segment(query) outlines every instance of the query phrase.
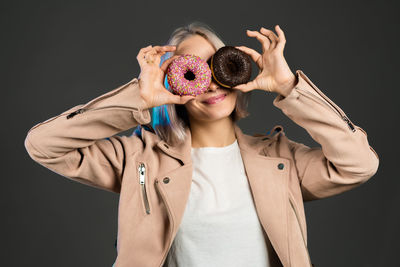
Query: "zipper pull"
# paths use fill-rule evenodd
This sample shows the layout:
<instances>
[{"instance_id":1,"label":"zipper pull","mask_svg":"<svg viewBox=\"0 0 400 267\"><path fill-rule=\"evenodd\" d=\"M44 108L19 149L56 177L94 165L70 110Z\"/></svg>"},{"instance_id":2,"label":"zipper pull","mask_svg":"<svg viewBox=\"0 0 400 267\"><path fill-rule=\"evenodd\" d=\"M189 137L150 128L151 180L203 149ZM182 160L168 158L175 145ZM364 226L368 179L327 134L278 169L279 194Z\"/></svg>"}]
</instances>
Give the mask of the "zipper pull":
<instances>
[{"instance_id":1,"label":"zipper pull","mask_svg":"<svg viewBox=\"0 0 400 267\"><path fill-rule=\"evenodd\" d=\"M144 204L145 208L147 214L150 214L150 209L148 197L146 188L145 183L145 171L146 171L144 163L141 163L138 169L139 173L139 181L142 189L143 199Z\"/></svg>"},{"instance_id":2,"label":"zipper pull","mask_svg":"<svg viewBox=\"0 0 400 267\"><path fill-rule=\"evenodd\" d=\"M141 185L145 184L145 178L144 173L145 171L145 167L143 163L141 163L139 167L139 171L140 183Z\"/></svg>"},{"instance_id":3,"label":"zipper pull","mask_svg":"<svg viewBox=\"0 0 400 267\"><path fill-rule=\"evenodd\" d=\"M82 108L79 109L73 112L66 116L68 117L65 118L69 119L75 116L75 115L83 113L86 109Z\"/></svg>"},{"instance_id":4,"label":"zipper pull","mask_svg":"<svg viewBox=\"0 0 400 267\"><path fill-rule=\"evenodd\" d=\"M348 118L346 116L342 116L343 120L346 121L347 124L352 131L353 132L355 132L355 128Z\"/></svg>"}]
</instances>

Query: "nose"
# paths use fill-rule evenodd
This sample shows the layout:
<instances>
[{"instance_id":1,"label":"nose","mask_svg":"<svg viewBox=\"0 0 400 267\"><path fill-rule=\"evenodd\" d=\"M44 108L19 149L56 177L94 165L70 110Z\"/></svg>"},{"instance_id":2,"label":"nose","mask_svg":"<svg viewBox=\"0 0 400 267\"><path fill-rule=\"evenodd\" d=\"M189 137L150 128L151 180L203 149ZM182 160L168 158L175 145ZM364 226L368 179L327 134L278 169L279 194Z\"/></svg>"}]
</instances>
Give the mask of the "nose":
<instances>
[{"instance_id":1,"label":"nose","mask_svg":"<svg viewBox=\"0 0 400 267\"><path fill-rule=\"evenodd\" d=\"M219 89L219 85L213 81L212 80L207 90L205 91L208 92L212 92L217 90L218 87Z\"/></svg>"}]
</instances>

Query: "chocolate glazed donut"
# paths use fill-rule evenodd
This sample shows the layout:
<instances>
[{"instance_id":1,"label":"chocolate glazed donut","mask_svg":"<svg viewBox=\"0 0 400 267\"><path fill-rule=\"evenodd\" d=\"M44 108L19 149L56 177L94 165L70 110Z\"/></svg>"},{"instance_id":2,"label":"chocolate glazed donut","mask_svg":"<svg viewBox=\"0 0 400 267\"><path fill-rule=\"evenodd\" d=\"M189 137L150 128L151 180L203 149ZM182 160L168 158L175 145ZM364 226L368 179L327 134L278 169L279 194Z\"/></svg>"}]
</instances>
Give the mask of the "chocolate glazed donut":
<instances>
[{"instance_id":1,"label":"chocolate glazed donut","mask_svg":"<svg viewBox=\"0 0 400 267\"><path fill-rule=\"evenodd\" d=\"M238 49L232 46L224 46L217 50L213 56L209 59L208 63L209 63L212 75L215 81L220 85L227 88L231 88L237 85L241 84L246 83L250 80L252 71L251 62L250 56Z\"/></svg>"}]
</instances>

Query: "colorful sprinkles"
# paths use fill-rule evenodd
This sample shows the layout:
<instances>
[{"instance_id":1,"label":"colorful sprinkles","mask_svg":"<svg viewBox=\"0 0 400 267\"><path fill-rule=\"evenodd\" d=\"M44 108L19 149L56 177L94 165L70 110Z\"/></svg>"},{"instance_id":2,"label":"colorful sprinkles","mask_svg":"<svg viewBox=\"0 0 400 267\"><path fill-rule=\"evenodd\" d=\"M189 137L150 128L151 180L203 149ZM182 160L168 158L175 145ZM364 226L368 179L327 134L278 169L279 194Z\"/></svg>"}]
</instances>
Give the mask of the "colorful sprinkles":
<instances>
[{"instance_id":1,"label":"colorful sprinkles","mask_svg":"<svg viewBox=\"0 0 400 267\"><path fill-rule=\"evenodd\" d=\"M180 95L192 95L194 96L199 95L205 92L209 86L211 82L211 71L206 61L195 55L186 54L179 57L172 61L168 67L167 72L167 80L172 90L176 93ZM184 75L189 71L192 72L195 77L193 80L187 80Z\"/></svg>"}]
</instances>

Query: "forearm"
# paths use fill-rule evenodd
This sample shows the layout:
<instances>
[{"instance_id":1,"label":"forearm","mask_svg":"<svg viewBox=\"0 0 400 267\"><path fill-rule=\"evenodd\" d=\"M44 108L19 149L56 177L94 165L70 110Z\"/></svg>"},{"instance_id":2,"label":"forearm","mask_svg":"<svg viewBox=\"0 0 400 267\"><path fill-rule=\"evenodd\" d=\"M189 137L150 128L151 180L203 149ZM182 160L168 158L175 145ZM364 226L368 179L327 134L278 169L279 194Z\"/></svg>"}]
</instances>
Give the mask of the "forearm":
<instances>
[{"instance_id":1,"label":"forearm","mask_svg":"<svg viewBox=\"0 0 400 267\"><path fill-rule=\"evenodd\" d=\"M353 124L339 107L324 95L324 98L321 91L300 71L297 71L299 79L294 87L286 97L279 95L274 99L273 104L278 108L297 124L305 129L315 141L321 145L325 157L334 164L338 171L344 173L355 176L364 176L369 175L375 171L378 167L379 159L375 151L369 145L365 132Z\"/></svg>"},{"instance_id":2,"label":"forearm","mask_svg":"<svg viewBox=\"0 0 400 267\"><path fill-rule=\"evenodd\" d=\"M33 156L49 158L56 158L63 155L68 152L75 149L89 146L97 140L112 136L118 133L129 129L139 124L144 124L149 123L151 119L149 109L143 109L144 102L140 95L137 79L135 78L129 82L92 100L85 104L76 106L60 114L34 126L29 130L25 140L25 144L28 151Z\"/></svg>"}]
</instances>

